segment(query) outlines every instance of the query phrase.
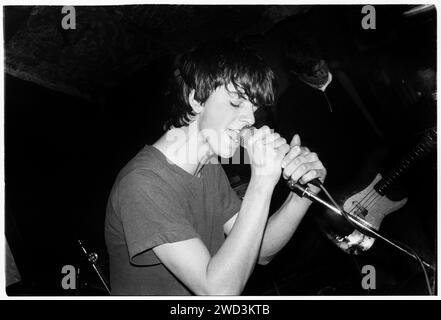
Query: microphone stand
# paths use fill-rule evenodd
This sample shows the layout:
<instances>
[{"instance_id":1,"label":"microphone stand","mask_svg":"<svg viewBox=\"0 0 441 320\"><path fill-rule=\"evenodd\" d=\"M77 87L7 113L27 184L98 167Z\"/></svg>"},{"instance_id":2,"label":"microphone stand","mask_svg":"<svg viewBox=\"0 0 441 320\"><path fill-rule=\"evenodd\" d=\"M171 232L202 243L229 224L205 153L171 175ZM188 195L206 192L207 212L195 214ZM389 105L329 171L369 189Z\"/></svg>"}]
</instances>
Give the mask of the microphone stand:
<instances>
[{"instance_id":1,"label":"microphone stand","mask_svg":"<svg viewBox=\"0 0 441 320\"><path fill-rule=\"evenodd\" d=\"M359 231L367 236L380 239L403 252L418 261L435 271L435 268L427 262L423 260L410 250L395 242L387 238L382 235L365 221L358 217L349 214L342 210L332 198L323 185L318 179L314 179L311 183L316 185L320 188L324 190L333 203L332 204L316 195L314 192L309 191L308 187L304 187L299 184L295 183L291 180L288 180L287 184L288 188L297 194L301 197L305 197L326 207L336 213L342 216ZM249 138L252 136L255 129L254 127L244 127L240 134L240 145L246 149L246 144Z\"/></svg>"},{"instance_id":2,"label":"microphone stand","mask_svg":"<svg viewBox=\"0 0 441 320\"><path fill-rule=\"evenodd\" d=\"M111 294L111 290L110 290L109 286L104 278L104 276L99 267L96 263L98 259L98 255L96 253L92 252L93 253L88 253L82 241L81 240L77 240L77 242L80 247L95 271L106 290L109 295Z\"/></svg>"},{"instance_id":3,"label":"microphone stand","mask_svg":"<svg viewBox=\"0 0 441 320\"><path fill-rule=\"evenodd\" d=\"M406 248L382 235L378 231L371 227L368 223L357 216L350 215L341 209L337 206L328 202L309 190L309 188L293 182L292 180L288 180L287 184L290 190L291 190L301 197L307 198L329 209L343 217L360 232L370 237L376 238L380 239L418 261L422 262L426 266L434 270L436 269L432 265L420 258L415 254ZM323 188L323 185L319 186L319 187Z\"/></svg>"}]
</instances>

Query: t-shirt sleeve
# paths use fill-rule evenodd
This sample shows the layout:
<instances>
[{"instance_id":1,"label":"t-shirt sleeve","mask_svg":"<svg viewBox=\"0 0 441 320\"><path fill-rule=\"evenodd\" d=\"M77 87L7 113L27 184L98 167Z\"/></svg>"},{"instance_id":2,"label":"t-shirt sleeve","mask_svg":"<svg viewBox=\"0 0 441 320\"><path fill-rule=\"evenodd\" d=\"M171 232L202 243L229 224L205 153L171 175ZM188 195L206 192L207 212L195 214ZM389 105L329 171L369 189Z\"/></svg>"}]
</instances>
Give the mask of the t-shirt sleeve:
<instances>
[{"instance_id":1,"label":"t-shirt sleeve","mask_svg":"<svg viewBox=\"0 0 441 320\"><path fill-rule=\"evenodd\" d=\"M184 208L182 201L170 185L165 182L162 178L152 173L139 173L135 172L128 175L121 180L115 203L119 212L126 239L129 254L130 262L136 265L153 265L161 262L154 253L152 249L156 246L166 243L176 242L199 237L192 224L192 217Z\"/></svg>"},{"instance_id":2,"label":"t-shirt sleeve","mask_svg":"<svg viewBox=\"0 0 441 320\"><path fill-rule=\"evenodd\" d=\"M223 223L225 223L233 216L240 211L242 201L237 194L233 189L230 184L227 176L224 170L220 164L219 166L219 170L218 174L219 178L219 186L220 190L221 200L223 204L223 210L224 214L223 219Z\"/></svg>"}]
</instances>

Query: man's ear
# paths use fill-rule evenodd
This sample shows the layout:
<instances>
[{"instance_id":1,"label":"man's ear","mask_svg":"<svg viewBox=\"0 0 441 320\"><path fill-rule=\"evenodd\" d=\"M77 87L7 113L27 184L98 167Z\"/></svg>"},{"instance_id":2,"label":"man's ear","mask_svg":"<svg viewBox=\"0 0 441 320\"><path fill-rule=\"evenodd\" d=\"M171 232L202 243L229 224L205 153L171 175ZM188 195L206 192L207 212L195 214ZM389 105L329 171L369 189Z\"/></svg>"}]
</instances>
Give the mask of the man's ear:
<instances>
[{"instance_id":1,"label":"man's ear","mask_svg":"<svg viewBox=\"0 0 441 320\"><path fill-rule=\"evenodd\" d=\"M203 110L203 107L200 102L199 102L194 98L195 92L194 88L190 93L189 96L189 101L190 105L195 113L198 114Z\"/></svg>"}]
</instances>

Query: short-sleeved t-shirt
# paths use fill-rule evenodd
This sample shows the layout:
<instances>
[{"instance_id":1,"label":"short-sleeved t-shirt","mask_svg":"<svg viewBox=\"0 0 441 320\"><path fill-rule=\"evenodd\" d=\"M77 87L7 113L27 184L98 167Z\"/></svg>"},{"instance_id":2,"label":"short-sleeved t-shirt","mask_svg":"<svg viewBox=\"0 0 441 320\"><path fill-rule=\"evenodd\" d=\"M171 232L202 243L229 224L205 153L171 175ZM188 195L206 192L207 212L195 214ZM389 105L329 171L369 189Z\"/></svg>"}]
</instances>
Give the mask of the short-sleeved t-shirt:
<instances>
[{"instance_id":1,"label":"short-sleeved t-shirt","mask_svg":"<svg viewBox=\"0 0 441 320\"><path fill-rule=\"evenodd\" d=\"M192 175L168 160L163 153L154 147L147 145L122 169L117 178L108 200L105 223L105 239L109 255L111 288L112 294L123 295L187 295L192 294L160 261L151 249L161 244L181 241L198 237L205 244L211 255L215 254L225 239L222 226L236 213L240 210L241 201L232 188L221 165L212 163L207 164L202 168L200 178Z\"/></svg>"}]
</instances>

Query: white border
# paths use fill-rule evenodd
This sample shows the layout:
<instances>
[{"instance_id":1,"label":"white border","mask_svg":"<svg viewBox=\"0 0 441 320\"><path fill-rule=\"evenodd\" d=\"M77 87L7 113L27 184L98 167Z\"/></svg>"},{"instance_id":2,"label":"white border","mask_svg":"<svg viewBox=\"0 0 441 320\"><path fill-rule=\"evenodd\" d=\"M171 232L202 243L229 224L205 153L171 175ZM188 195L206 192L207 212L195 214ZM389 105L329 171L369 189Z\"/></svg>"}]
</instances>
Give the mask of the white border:
<instances>
[{"instance_id":1,"label":"white border","mask_svg":"<svg viewBox=\"0 0 441 320\"><path fill-rule=\"evenodd\" d=\"M3 231L3 237L0 237L0 264L1 268L0 275L0 299L13 300L125 300L149 300L153 301L162 300L192 300L196 301L201 300L260 300L343 300L441 300L438 292L438 296L224 296L183 297L169 296L157 296L153 297L147 296L134 297L130 296L114 296L110 297L104 296L63 296L7 297L5 290L5 240ZM413 0L399 1L372 1L368 2L359 0L345 1L270 1L251 0L247 1L240 0L236 1L232 0L227 1L223 0L217 1L185 1L181 0L169 1L125 1L121 0L117 1L99 1L77 0L72 3L66 3L66 1L26 1L8 0L1 3L3 5L85 5L120 5L143 4L247 4L251 5L262 4L308 5L325 4L339 5L350 4L359 5L370 4L374 5L387 4L436 4L435 1L430 2ZM0 229L4 230L4 216L5 211L4 200L4 81L4 65L2 61L0 67L0 84L1 102L0 133L0 213ZM0 17L0 34L1 38L0 55L4 60L3 8L1 8ZM440 217L438 216L437 236L438 246L438 260L437 264L440 265L439 244L440 246ZM440 199L440 182L441 174L437 169L438 179L438 214L441 208ZM439 13L437 9L437 43L439 43L440 32L439 21ZM440 55L437 51L437 66L440 67ZM441 116L437 111L437 121L440 122ZM440 162L440 154L438 148L438 169ZM439 71L437 74L437 83L440 83ZM438 271L438 285L440 282L440 275Z\"/></svg>"}]
</instances>

